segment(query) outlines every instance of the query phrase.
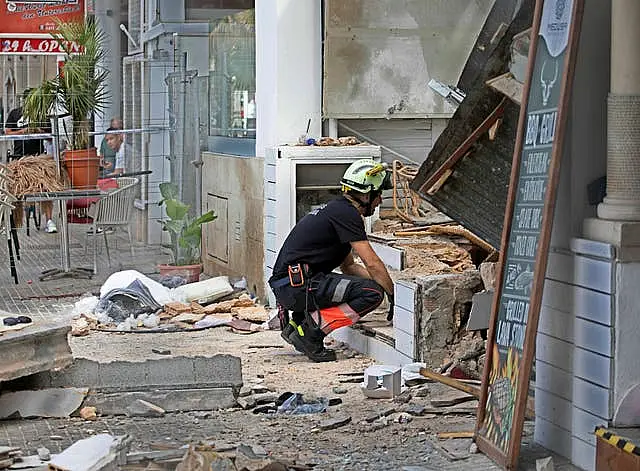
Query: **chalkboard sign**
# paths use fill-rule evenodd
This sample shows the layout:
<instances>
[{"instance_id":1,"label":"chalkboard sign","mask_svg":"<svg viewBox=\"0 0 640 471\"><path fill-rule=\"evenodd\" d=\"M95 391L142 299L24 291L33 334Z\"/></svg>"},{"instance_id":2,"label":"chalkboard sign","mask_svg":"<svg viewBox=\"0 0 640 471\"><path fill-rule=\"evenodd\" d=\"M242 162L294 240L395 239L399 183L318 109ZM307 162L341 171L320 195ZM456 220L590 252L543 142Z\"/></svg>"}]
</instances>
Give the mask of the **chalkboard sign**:
<instances>
[{"instance_id":1,"label":"chalkboard sign","mask_svg":"<svg viewBox=\"0 0 640 471\"><path fill-rule=\"evenodd\" d=\"M529 67L520 114L501 249L500 268L496 286L500 287L494 297L476 431L478 448L507 469L516 469L527 401L529 380L535 348L535 342L547 261L564 133L584 0L537 0L529 56Z\"/></svg>"}]
</instances>

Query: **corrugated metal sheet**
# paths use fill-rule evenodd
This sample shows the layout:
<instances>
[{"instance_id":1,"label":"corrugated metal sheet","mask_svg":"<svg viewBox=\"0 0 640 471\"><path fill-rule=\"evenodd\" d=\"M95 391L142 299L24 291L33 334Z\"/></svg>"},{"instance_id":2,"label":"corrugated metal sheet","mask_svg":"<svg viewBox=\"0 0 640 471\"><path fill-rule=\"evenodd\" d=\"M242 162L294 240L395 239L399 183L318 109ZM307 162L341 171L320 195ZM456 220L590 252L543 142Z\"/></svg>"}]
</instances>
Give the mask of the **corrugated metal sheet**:
<instances>
[{"instance_id":1,"label":"corrugated metal sheet","mask_svg":"<svg viewBox=\"0 0 640 471\"><path fill-rule=\"evenodd\" d=\"M337 118L377 118L392 115L406 118L427 117L450 117L454 111L453 107L426 86L430 79L435 78L446 83L456 83L483 24L495 0L325 0L325 20L323 116Z\"/></svg>"},{"instance_id":2,"label":"corrugated metal sheet","mask_svg":"<svg viewBox=\"0 0 640 471\"><path fill-rule=\"evenodd\" d=\"M490 114L502 100L503 96L485 85L486 81L507 71L509 64L509 49L513 36L529 27L532 23L534 0L525 0L515 16L508 0L498 0L479 36L479 40L463 72L462 80L467 96L435 144L410 187L440 210L457 221L496 248L500 247L502 229L518 120L519 106L507 100L502 123L494 141L489 140L488 133L484 133L471 149L470 153L457 162L452 174L435 194L429 195L423 185L431 176ZM486 56L487 45L479 41L494 37L501 23L509 25L491 50L491 54Z\"/></svg>"}]
</instances>

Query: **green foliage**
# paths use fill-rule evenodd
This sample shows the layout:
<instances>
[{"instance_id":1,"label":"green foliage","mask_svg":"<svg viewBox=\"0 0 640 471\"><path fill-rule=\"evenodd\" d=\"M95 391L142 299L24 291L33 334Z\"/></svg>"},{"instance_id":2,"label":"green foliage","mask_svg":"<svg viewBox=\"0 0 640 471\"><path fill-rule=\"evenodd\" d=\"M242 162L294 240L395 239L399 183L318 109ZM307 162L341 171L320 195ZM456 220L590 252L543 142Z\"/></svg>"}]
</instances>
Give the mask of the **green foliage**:
<instances>
[{"instance_id":1,"label":"green foliage","mask_svg":"<svg viewBox=\"0 0 640 471\"><path fill-rule=\"evenodd\" d=\"M196 264L200 262L201 235L201 226L216 219L217 217L212 210L197 217L190 216L189 212L190 206L178 200L178 188L174 183L166 182L159 185L161 193L163 199L159 203L159 205L165 205L166 213L169 219L160 221L164 230L170 233L171 243L170 247L173 255L173 264L178 266Z\"/></svg>"},{"instance_id":2,"label":"green foliage","mask_svg":"<svg viewBox=\"0 0 640 471\"><path fill-rule=\"evenodd\" d=\"M58 23L59 32L51 35L59 42L65 53L65 59L62 71L55 78L45 81L39 86L31 91L25 101L23 112L33 127L44 127L56 109L66 111L72 116L73 128L71 135L66 136L70 150L88 149L89 145L89 134L91 123L91 116L94 112L103 110L111 97L106 87L106 81L109 71L100 67L106 55L103 45L106 36L92 16L81 22ZM73 52L72 47L73 43L80 47L79 52Z\"/></svg>"}]
</instances>

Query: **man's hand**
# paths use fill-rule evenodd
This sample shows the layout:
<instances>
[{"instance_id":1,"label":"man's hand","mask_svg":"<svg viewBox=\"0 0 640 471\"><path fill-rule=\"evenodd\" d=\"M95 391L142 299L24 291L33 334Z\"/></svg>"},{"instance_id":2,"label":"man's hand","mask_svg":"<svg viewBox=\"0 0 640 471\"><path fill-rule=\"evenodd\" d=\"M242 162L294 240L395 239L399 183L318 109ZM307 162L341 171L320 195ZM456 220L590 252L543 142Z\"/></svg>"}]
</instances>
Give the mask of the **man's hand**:
<instances>
[{"instance_id":1,"label":"man's hand","mask_svg":"<svg viewBox=\"0 0 640 471\"><path fill-rule=\"evenodd\" d=\"M363 241L350 242L352 247L363 262L371 278L379 284L380 284L386 293L393 293L394 286L385 265L375 252L368 240Z\"/></svg>"},{"instance_id":2,"label":"man's hand","mask_svg":"<svg viewBox=\"0 0 640 471\"><path fill-rule=\"evenodd\" d=\"M394 296L392 295L387 294L387 298L389 303L389 310L387 316L387 321L392 321L394 316Z\"/></svg>"}]
</instances>

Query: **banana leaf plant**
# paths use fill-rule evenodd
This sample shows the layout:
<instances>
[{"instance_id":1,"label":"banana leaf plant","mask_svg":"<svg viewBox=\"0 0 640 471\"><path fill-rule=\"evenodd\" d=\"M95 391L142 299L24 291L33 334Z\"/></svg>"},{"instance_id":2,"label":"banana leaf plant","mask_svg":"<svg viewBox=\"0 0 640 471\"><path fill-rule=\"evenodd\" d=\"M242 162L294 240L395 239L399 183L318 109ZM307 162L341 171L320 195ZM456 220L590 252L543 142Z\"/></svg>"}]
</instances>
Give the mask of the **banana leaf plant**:
<instances>
[{"instance_id":1,"label":"banana leaf plant","mask_svg":"<svg viewBox=\"0 0 640 471\"><path fill-rule=\"evenodd\" d=\"M103 111L110 98L110 94L107 88L107 79L109 71L103 67L105 56L107 52L104 48L105 35L94 18L90 17L83 21L65 23L57 22L58 31L51 36L59 43L64 52L64 65L56 77L45 81L31 91L26 98L23 108L23 115L27 117L32 127L48 127L50 117L69 114L72 120L71 129L60 129L59 131L64 137L70 150L89 149L92 114Z\"/></svg>"},{"instance_id":2,"label":"banana leaf plant","mask_svg":"<svg viewBox=\"0 0 640 471\"><path fill-rule=\"evenodd\" d=\"M157 204L164 205L168 219L159 221L170 236L170 247L173 258L173 264L177 266L192 265L200 263L202 227L201 226L218 218L211 210L197 217L189 215L190 206L179 200L179 188L173 183L165 182L158 185L163 199Z\"/></svg>"}]
</instances>

